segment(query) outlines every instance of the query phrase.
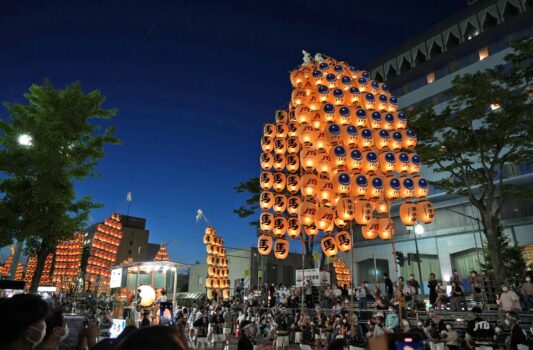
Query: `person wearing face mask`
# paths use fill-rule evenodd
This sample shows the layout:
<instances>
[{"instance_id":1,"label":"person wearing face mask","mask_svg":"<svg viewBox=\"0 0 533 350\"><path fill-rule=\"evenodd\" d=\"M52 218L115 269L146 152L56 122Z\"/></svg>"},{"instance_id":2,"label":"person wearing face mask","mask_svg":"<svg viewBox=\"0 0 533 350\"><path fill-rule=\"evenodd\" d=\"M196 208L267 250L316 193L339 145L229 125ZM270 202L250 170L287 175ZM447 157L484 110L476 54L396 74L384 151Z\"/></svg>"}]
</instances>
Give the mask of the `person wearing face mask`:
<instances>
[{"instance_id":1,"label":"person wearing face mask","mask_svg":"<svg viewBox=\"0 0 533 350\"><path fill-rule=\"evenodd\" d=\"M238 350L254 350L256 346L256 344L254 340L253 341L254 328L254 324L248 321L243 321L240 325L241 335L238 342L237 349Z\"/></svg>"},{"instance_id":2,"label":"person wearing face mask","mask_svg":"<svg viewBox=\"0 0 533 350\"><path fill-rule=\"evenodd\" d=\"M460 340L458 332L454 329L453 328L451 324L446 324L446 331L442 332L444 342L447 349L448 350L459 350L460 342Z\"/></svg>"},{"instance_id":3,"label":"person wearing face mask","mask_svg":"<svg viewBox=\"0 0 533 350\"><path fill-rule=\"evenodd\" d=\"M385 327L388 331L393 332L399 325L399 316L396 312L393 306L389 306L388 311L386 315L385 322Z\"/></svg>"},{"instance_id":4,"label":"person wearing face mask","mask_svg":"<svg viewBox=\"0 0 533 350\"><path fill-rule=\"evenodd\" d=\"M533 311L533 284L531 281L531 276L527 275L529 276L526 276L525 281L522 285L521 289L521 293L524 299L525 310L528 311Z\"/></svg>"},{"instance_id":5,"label":"person wearing face mask","mask_svg":"<svg viewBox=\"0 0 533 350\"><path fill-rule=\"evenodd\" d=\"M506 314L505 325L511 329L510 341L509 350L517 350L530 349L527 345L527 337L525 333L518 324L519 323L518 314L513 311Z\"/></svg>"},{"instance_id":6,"label":"person wearing face mask","mask_svg":"<svg viewBox=\"0 0 533 350\"><path fill-rule=\"evenodd\" d=\"M19 294L12 297L0 301L0 313L2 316L0 319L0 329L3 333L0 337L0 349L13 350L28 350L35 349L42 341L46 334L46 327L45 318L49 309L48 305L40 296L32 294Z\"/></svg>"},{"instance_id":7,"label":"person wearing face mask","mask_svg":"<svg viewBox=\"0 0 533 350\"><path fill-rule=\"evenodd\" d=\"M50 311L45 320L46 324L46 334L43 340L37 348L37 349L42 350L54 350L59 349L59 344L67 338L69 334L69 329L66 320L64 316L63 311L60 307L56 307Z\"/></svg>"},{"instance_id":8,"label":"person wearing face mask","mask_svg":"<svg viewBox=\"0 0 533 350\"><path fill-rule=\"evenodd\" d=\"M482 348L482 346L489 346L492 341L494 334L494 330L491 324L482 317L482 309L477 306L471 309L475 317L467 322L467 327L465 336L465 340L469 348L472 349Z\"/></svg>"},{"instance_id":9,"label":"person wearing face mask","mask_svg":"<svg viewBox=\"0 0 533 350\"><path fill-rule=\"evenodd\" d=\"M520 309L519 297L514 291L509 289L507 285L503 284L501 288L502 292L498 299L497 298L497 303L499 307L498 313L500 322L502 323L504 322L506 313L513 311L519 311Z\"/></svg>"},{"instance_id":10,"label":"person wearing face mask","mask_svg":"<svg viewBox=\"0 0 533 350\"><path fill-rule=\"evenodd\" d=\"M470 275L469 280L473 288L473 296L475 301L477 302L481 301L482 283L481 277L476 273L478 272L474 270L470 272Z\"/></svg>"}]
</instances>

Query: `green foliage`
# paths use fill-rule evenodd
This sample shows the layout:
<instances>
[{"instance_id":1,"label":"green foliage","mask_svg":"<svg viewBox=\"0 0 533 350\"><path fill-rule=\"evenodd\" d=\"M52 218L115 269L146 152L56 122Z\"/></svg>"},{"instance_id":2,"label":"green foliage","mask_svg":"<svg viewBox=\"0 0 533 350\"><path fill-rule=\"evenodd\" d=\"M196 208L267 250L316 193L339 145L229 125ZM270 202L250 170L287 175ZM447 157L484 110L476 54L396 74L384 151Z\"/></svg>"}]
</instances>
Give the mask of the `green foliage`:
<instances>
[{"instance_id":1,"label":"green foliage","mask_svg":"<svg viewBox=\"0 0 533 350\"><path fill-rule=\"evenodd\" d=\"M241 218L246 218L257 214L259 208L259 204L261 189L259 179L258 177L252 178L245 182L242 182L236 187L233 189L238 193L246 193L251 196L245 200L245 205L244 205L232 211ZM259 220L255 220L249 223L257 229L259 228Z\"/></svg>"},{"instance_id":2,"label":"green foliage","mask_svg":"<svg viewBox=\"0 0 533 350\"><path fill-rule=\"evenodd\" d=\"M0 119L0 222L0 246L7 245L15 239L26 241L28 254L44 255L46 251L51 251L59 241L70 238L74 232L83 228L87 221L90 210L101 206L88 197L76 198L74 183L96 175L94 169L99 159L104 157L104 144L116 144L120 141L113 135L115 127L102 130L98 124L89 122L93 119L110 119L117 111L101 107L106 98L97 90L85 94L77 81L61 90L55 89L50 82L46 81L41 85L33 84L25 95L26 103L4 103L10 118ZM31 135L31 145L21 145L18 141L19 136L24 134Z\"/></svg>"},{"instance_id":3,"label":"green foliage","mask_svg":"<svg viewBox=\"0 0 533 350\"><path fill-rule=\"evenodd\" d=\"M527 267L527 263L524 257L522 248L511 243L509 237L504 234L501 226L499 226L497 232L498 247L501 253L502 261L501 269L502 269L506 277L506 279L509 283L513 283L517 281L521 281ZM487 249L485 249L484 261L487 263L481 265L486 270L490 273L494 273L494 269L489 254L487 254Z\"/></svg>"},{"instance_id":4,"label":"green foliage","mask_svg":"<svg viewBox=\"0 0 533 350\"><path fill-rule=\"evenodd\" d=\"M506 64L490 69L456 77L447 93L450 99L448 106L442 111L438 112L428 105L422 105L413 113L411 125L418 133L417 153L421 156L425 164L441 177L431 183L448 192L467 196L480 213L488 241L488 246L498 279L503 279L504 275L500 272L501 258L499 253L496 233L502 208L507 198L527 198L533 195L531 188L519 186L505 181L505 165L531 163L533 159L533 100L532 96L533 72L531 61L533 57L533 37L512 42L513 52L505 57Z\"/></svg>"}]
</instances>

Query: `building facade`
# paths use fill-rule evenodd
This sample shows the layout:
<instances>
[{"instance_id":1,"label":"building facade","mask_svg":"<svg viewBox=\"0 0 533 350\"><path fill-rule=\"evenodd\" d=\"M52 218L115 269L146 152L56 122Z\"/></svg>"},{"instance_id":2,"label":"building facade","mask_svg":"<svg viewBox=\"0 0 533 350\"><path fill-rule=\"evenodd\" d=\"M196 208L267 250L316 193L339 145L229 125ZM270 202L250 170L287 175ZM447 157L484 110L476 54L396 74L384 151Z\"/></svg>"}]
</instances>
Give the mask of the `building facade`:
<instances>
[{"instance_id":1,"label":"building facade","mask_svg":"<svg viewBox=\"0 0 533 350\"><path fill-rule=\"evenodd\" d=\"M408 112L421 102L428 102L438 111L443 110L447 102L446 91L450 88L455 77L467 73L472 73L502 64L505 56L510 52L509 43L511 39L531 35L533 31L533 0L487 0L475 2L470 6L366 65L373 79L387 82L393 95L398 96L399 107ZM435 205L436 213L434 223L424 225L424 233L417 235L421 261L422 279L425 286L431 271L440 279L447 280L456 269L463 278L467 278L471 270L479 271L484 260L484 246L486 242L477 210L463 197L448 195L433 189L429 198ZM392 243L378 240L368 242L358 238L355 243L354 266L354 277L356 282L366 280L373 281L386 271L395 279L401 276L405 278L412 273L419 279L417 264L409 259L402 266L398 266L393 251ZM504 232L513 244L523 247L526 257L533 260L533 206L533 202L526 200L509 200L501 213ZM394 213L396 223L395 250L403 253L405 257L415 253L414 233L406 231L398 218L398 212ZM509 164L503 175L509 181L528 186L533 184L533 167L528 164ZM442 175L433 173L429 168L422 173L425 177L433 180Z\"/></svg>"}]
</instances>

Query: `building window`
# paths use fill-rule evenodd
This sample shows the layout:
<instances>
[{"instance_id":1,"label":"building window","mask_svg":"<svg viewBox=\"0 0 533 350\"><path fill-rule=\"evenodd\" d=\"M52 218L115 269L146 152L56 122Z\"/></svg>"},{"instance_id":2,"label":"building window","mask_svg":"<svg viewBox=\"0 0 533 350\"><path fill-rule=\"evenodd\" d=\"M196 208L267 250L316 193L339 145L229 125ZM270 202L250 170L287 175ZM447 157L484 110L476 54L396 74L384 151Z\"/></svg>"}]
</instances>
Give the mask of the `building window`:
<instances>
[{"instance_id":1,"label":"building window","mask_svg":"<svg viewBox=\"0 0 533 350\"><path fill-rule=\"evenodd\" d=\"M479 59L480 61L488 57L489 57L489 52L487 47L485 47L479 50Z\"/></svg>"},{"instance_id":2,"label":"building window","mask_svg":"<svg viewBox=\"0 0 533 350\"><path fill-rule=\"evenodd\" d=\"M433 81L434 83L435 77L435 73L433 72L429 72L431 73L428 73L426 77L428 85L429 83L430 85Z\"/></svg>"}]
</instances>

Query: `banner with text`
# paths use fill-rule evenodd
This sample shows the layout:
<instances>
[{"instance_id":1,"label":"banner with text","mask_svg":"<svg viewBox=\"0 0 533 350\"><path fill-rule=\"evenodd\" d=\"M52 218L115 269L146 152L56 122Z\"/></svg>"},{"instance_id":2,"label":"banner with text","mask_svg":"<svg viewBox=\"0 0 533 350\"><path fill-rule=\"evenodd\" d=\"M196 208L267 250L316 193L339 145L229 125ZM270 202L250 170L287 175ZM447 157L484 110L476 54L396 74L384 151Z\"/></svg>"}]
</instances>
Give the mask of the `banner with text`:
<instances>
[{"instance_id":1,"label":"banner with text","mask_svg":"<svg viewBox=\"0 0 533 350\"><path fill-rule=\"evenodd\" d=\"M319 268L314 268L315 269L296 270L296 286L301 288L304 277L306 281L310 281L313 286L330 285L330 276L329 272L325 271L320 271Z\"/></svg>"}]
</instances>

